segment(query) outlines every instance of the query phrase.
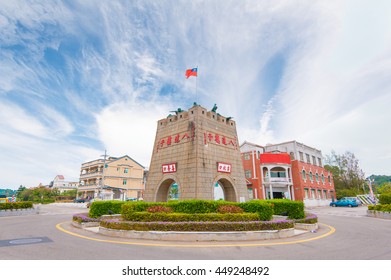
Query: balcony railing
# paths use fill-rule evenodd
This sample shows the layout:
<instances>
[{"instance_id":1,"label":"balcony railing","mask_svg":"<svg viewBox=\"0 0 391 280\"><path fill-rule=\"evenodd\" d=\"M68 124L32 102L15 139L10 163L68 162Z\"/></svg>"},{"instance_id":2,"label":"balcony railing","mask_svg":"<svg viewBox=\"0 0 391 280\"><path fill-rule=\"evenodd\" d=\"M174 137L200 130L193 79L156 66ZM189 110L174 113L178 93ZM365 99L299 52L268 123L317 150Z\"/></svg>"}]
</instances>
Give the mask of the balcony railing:
<instances>
[{"instance_id":1,"label":"balcony railing","mask_svg":"<svg viewBox=\"0 0 391 280\"><path fill-rule=\"evenodd\" d=\"M101 177L103 173L102 171L97 171L99 172L93 172L82 174L80 174L80 179L83 179L97 177Z\"/></svg>"},{"instance_id":2,"label":"balcony railing","mask_svg":"<svg viewBox=\"0 0 391 280\"><path fill-rule=\"evenodd\" d=\"M279 177L275 177L269 178L270 177L265 177L264 180L264 182L277 183L282 183L286 184L288 183L292 183L292 179L290 178Z\"/></svg>"},{"instance_id":3,"label":"balcony railing","mask_svg":"<svg viewBox=\"0 0 391 280\"><path fill-rule=\"evenodd\" d=\"M103 166L103 161L104 163L103 158L102 160L98 160L90 162L84 163L82 164L82 168L84 168L94 166Z\"/></svg>"}]
</instances>

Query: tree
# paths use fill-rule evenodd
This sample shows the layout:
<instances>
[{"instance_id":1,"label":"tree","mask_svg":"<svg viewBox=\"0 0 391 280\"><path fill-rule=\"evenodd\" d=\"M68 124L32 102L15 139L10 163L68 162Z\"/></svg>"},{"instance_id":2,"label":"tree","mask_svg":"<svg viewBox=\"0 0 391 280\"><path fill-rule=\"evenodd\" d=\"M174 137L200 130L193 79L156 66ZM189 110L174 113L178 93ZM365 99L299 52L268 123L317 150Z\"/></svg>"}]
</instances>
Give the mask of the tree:
<instances>
[{"instance_id":1,"label":"tree","mask_svg":"<svg viewBox=\"0 0 391 280\"><path fill-rule=\"evenodd\" d=\"M389 193L391 193L391 183L389 182L384 182L381 186L377 188L377 192L380 194Z\"/></svg>"},{"instance_id":2,"label":"tree","mask_svg":"<svg viewBox=\"0 0 391 280\"><path fill-rule=\"evenodd\" d=\"M364 172L360 169L359 165L359 161L352 152L346 151L343 155L338 155L332 150L332 154L326 157L326 162L325 169L329 170L333 174L334 184L336 192L344 190L350 190L354 192L348 192L357 194L364 192L365 183L366 185Z\"/></svg>"}]
</instances>

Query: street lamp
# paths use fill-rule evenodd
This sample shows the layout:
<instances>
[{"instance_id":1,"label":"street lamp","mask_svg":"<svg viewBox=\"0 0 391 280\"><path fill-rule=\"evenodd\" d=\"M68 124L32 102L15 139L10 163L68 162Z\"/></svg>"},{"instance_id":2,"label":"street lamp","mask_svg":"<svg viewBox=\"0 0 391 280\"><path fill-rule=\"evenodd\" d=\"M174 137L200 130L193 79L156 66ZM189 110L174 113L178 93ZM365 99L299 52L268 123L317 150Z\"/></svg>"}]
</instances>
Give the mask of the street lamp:
<instances>
[{"instance_id":1,"label":"street lamp","mask_svg":"<svg viewBox=\"0 0 391 280\"><path fill-rule=\"evenodd\" d=\"M103 164L102 177L100 185L101 191L100 189L101 194L101 198L103 201L103 195L104 179L104 174L106 162L106 158L110 155L107 155L107 152L105 148L105 152L104 155L100 155L104 157L103 160Z\"/></svg>"}]
</instances>

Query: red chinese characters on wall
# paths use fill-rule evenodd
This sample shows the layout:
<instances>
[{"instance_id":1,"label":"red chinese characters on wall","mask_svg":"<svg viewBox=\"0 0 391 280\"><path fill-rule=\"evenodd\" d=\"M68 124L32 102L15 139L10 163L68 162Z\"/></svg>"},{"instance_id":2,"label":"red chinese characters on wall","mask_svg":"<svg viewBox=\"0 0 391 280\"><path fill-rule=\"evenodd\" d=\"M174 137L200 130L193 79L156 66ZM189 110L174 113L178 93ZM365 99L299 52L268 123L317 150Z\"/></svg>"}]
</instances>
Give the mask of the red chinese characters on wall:
<instances>
[{"instance_id":1,"label":"red chinese characters on wall","mask_svg":"<svg viewBox=\"0 0 391 280\"><path fill-rule=\"evenodd\" d=\"M162 138L158 141L157 146L157 150L167 148L172 146L176 144L180 144L195 140L195 127L192 122L190 126L190 131L186 131L182 132ZM230 148L238 150L238 145L236 137L235 138L231 138L221 134L209 132L203 132L203 141L204 145L211 144L221 145Z\"/></svg>"},{"instance_id":2,"label":"red chinese characters on wall","mask_svg":"<svg viewBox=\"0 0 391 280\"><path fill-rule=\"evenodd\" d=\"M230 148L238 149L238 146L236 138L230 138L216 133L208 132L204 132L204 145L206 145L210 143L215 144L222 145L226 146Z\"/></svg>"},{"instance_id":3,"label":"red chinese characters on wall","mask_svg":"<svg viewBox=\"0 0 391 280\"><path fill-rule=\"evenodd\" d=\"M228 163L226 163L218 162L217 165L217 171L220 172L227 173L231 173L232 167L232 165Z\"/></svg>"},{"instance_id":4,"label":"red chinese characters on wall","mask_svg":"<svg viewBox=\"0 0 391 280\"><path fill-rule=\"evenodd\" d=\"M157 150L169 147L175 144L184 143L194 139L194 134L187 132L182 132L177 134L168 136L161 139L159 141L157 145Z\"/></svg>"},{"instance_id":5,"label":"red chinese characters on wall","mask_svg":"<svg viewBox=\"0 0 391 280\"><path fill-rule=\"evenodd\" d=\"M163 174L168 173L173 173L177 171L176 164L177 163L171 163L167 164L163 164L162 167L162 172Z\"/></svg>"}]
</instances>

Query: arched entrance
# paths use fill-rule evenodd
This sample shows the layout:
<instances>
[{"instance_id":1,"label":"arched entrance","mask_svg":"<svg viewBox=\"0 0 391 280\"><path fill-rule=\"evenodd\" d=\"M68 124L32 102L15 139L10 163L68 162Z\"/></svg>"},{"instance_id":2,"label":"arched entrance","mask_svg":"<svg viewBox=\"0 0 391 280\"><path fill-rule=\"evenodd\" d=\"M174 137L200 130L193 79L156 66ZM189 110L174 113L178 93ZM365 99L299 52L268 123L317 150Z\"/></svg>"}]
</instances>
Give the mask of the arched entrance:
<instances>
[{"instance_id":1,"label":"arched entrance","mask_svg":"<svg viewBox=\"0 0 391 280\"><path fill-rule=\"evenodd\" d=\"M173 178L169 178L164 180L163 181L157 189L156 196L156 201L159 202L165 202L169 200L178 200L179 198L179 185Z\"/></svg>"},{"instance_id":2,"label":"arched entrance","mask_svg":"<svg viewBox=\"0 0 391 280\"><path fill-rule=\"evenodd\" d=\"M213 184L214 192L214 198L215 200L224 199L222 200L237 202L237 197L235 189L233 185L229 179L223 177L221 178L217 178L217 181Z\"/></svg>"}]
</instances>

